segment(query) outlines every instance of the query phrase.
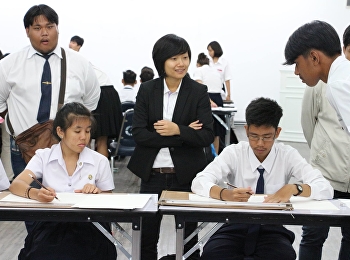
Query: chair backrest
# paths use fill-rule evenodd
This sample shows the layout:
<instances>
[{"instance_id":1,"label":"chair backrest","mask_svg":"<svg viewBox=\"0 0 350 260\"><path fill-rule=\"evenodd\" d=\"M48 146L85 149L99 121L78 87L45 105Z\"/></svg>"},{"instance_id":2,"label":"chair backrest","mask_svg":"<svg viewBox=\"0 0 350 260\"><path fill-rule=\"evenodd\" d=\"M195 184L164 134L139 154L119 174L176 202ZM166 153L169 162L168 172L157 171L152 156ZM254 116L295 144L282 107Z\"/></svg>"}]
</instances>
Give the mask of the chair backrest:
<instances>
[{"instance_id":1,"label":"chair backrest","mask_svg":"<svg viewBox=\"0 0 350 260\"><path fill-rule=\"evenodd\" d=\"M135 148L136 144L133 138L132 133L132 120L134 112L134 108L132 108L125 111L124 114L123 120L120 133L118 138L117 145L115 153L115 155L124 156L131 156Z\"/></svg>"},{"instance_id":2,"label":"chair backrest","mask_svg":"<svg viewBox=\"0 0 350 260\"><path fill-rule=\"evenodd\" d=\"M122 112L124 112L129 109L132 108L134 108L135 104L135 102L129 101L123 101L125 102L121 102L121 106Z\"/></svg>"}]
</instances>

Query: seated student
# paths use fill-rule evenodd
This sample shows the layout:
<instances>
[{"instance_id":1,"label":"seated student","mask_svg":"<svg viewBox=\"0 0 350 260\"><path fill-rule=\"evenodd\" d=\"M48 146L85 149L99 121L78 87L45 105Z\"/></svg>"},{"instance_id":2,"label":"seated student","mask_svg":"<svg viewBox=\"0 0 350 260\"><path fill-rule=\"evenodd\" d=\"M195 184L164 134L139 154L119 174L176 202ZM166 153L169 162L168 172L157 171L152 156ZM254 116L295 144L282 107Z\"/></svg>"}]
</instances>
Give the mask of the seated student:
<instances>
[{"instance_id":1,"label":"seated student","mask_svg":"<svg viewBox=\"0 0 350 260\"><path fill-rule=\"evenodd\" d=\"M137 84L136 75L137 77L136 73L131 70L126 70L128 71L123 72L123 77L122 81L123 85L125 86L118 91L120 97L120 101L122 102L129 101L135 102L136 100L137 91L134 88L135 84Z\"/></svg>"},{"instance_id":2,"label":"seated student","mask_svg":"<svg viewBox=\"0 0 350 260\"><path fill-rule=\"evenodd\" d=\"M240 202L247 202L253 192L267 194L263 201L267 203L274 203L287 202L294 195L320 200L333 198L333 189L329 182L324 178L319 170L312 168L300 154L297 150L288 145L274 142L282 129L278 126L282 113L282 108L273 100L266 98L257 98L250 103L246 109L246 123L245 128L249 142L244 141L228 146L201 172L193 180L191 189L196 194L217 199ZM222 226L217 232L213 234L204 247L201 259L256 259L282 259L287 260L296 258L296 254L293 248L294 233L290 231L281 225L267 225L230 223ZM228 189L222 188L225 180L240 188ZM293 176L297 184L288 183Z\"/></svg>"},{"instance_id":3,"label":"seated student","mask_svg":"<svg viewBox=\"0 0 350 260\"><path fill-rule=\"evenodd\" d=\"M148 81L153 79L154 77L154 73L152 68L146 66L141 69L140 78L140 82L143 83L147 82Z\"/></svg>"},{"instance_id":4,"label":"seated student","mask_svg":"<svg viewBox=\"0 0 350 260\"><path fill-rule=\"evenodd\" d=\"M54 145L50 148L39 149L27 165L24 171L15 178L10 186L10 190L13 194L42 202L50 202L54 200L57 192L95 193L110 192L114 189L114 182L110 169L108 159L104 156L86 147L90 140L90 136L94 121L90 111L80 103L66 103L57 113L53 123L54 135L60 140L59 144ZM72 260L85 259L116 259L117 254L114 244L108 239L91 223L67 222L70 220L61 220L64 222L37 222L26 238L24 247L20 252L18 259L68 259ZM42 178L42 182L48 189L37 189L30 186L32 181L31 175L35 178ZM101 223L107 229L110 233L110 223Z\"/></svg>"},{"instance_id":5,"label":"seated student","mask_svg":"<svg viewBox=\"0 0 350 260\"><path fill-rule=\"evenodd\" d=\"M69 48L70 48L78 52L79 52L81 47L82 47L84 43L84 39L79 36L76 35L72 37L69 44Z\"/></svg>"}]
</instances>

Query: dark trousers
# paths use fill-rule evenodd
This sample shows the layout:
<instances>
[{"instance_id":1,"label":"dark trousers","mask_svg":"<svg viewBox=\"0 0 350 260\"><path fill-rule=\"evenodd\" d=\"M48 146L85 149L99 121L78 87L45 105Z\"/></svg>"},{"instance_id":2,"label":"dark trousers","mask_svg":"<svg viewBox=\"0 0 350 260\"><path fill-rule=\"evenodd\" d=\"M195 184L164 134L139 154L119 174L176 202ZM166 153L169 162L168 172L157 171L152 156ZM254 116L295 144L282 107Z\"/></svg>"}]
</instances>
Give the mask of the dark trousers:
<instances>
[{"instance_id":1,"label":"dark trousers","mask_svg":"<svg viewBox=\"0 0 350 260\"><path fill-rule=\"evenodd\" d=\"M217 232L212 235L205 245L201 257L204 260L239 260L250 259L258 260L275 259L292 260L296 259L296 254L293 248L292 244L295 238L294 233L279 225L260 225L260 228L256 242L254 245L255 249L251 255L246 255L245 249L250 241L246 239L251 225L247 224L239 224L234 223L230 224L224 224Z\"/></svg>"},{"instance_id":2,"label":"dark trousers","mask_svg":"<svg viewBox=\"0 0 350 260\"><path fill-rule=\"evenodd\" d=\"M150 217L145 217L142 219L141 242L141 259L150 260L157 260L158 255L157 246L159 238L162 216L158 212L156 216ZM148 182L141 181L141 186L140 193L154 194L158 194L159 198L163 190L184 191L190 191L190 184L186 185L182 185L178 183L177 179L175 174L167 174L155 173L153 172ZM185 225L184 235L186 237L192 233L197 227L197 222L186 222ZM186 253L192 246L196 244L198 240L198 236L193 237L184 247ZM199 249L186 259L199 259ZM175 226L174 229L175 232Z\"/></svg>"},{"instance_id":3,"label":"dark trousers","mask_svg":"<svg viewBox=\"0 0 350 260\"><path fill-rule=\"evenodd\" d=\"M299 260L310 260L308 259L316 260L321 260L322 256L322 251L323 245L328 236L329 230L329 226L320 226L322 227L314 226L303 226L302 229L303 230L302 239L299 248ZM340 249L338 259L341 260L350 260L350 227L346 227L341 227L342 237ZM334 190L334 198L350 199L350 193L341 192Z\"/></svg>"}]
</instances>

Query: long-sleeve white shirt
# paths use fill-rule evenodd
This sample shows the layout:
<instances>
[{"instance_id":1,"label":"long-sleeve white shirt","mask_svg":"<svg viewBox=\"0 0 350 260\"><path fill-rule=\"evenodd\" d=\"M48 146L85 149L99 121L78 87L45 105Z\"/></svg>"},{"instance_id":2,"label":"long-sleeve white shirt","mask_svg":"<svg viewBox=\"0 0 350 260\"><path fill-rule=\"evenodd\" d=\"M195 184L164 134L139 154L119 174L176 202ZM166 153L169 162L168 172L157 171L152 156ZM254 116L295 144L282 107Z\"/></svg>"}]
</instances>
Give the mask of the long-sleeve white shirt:
<instances>
[{"instance_id":1,"label":"long-sleeve white shirt","mask_svg":"<svg viewBox=\"0 0 350 260\"><path fill-rule=\"evenodd\" d=\"M272 194L276 192L286 184L293 176L297 182L308 184L311 188L311 193L310 198L319 200L324 199L329 199L333 198L333 189L329 182L324 178L319 170L313 168L293 147L279 143L275 143L272 147L270 153L262 163L256 157L248 142L242 141L242 142L228 146L201 172L197 174L192 183L191 189L195 193L203 196L210 197L210 188L215 185L224 186L224 181L228 181L238 187L250 187L255 191L259 173L257 169L260 165L265 169L264 176L265 185L264 189L266 194Z\"/></svg>"}]
</instances>

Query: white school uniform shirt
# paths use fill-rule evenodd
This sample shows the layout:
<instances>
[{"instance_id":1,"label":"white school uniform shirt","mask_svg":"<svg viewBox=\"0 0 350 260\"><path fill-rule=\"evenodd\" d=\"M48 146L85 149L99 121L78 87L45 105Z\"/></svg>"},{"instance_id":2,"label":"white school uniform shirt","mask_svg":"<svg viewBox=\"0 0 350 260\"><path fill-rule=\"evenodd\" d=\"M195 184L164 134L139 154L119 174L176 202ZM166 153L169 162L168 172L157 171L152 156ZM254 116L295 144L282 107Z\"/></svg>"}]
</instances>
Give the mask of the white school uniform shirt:
<instances>
[{"instance_id":1,"label":"white school uniform shirt","mask_svg":"<svg viewBox=\"0 0 350 260\"><path fill-rule=\"evenodd\" d=\"M202 81L202 84L206 85L208 89L208 93L221 93L222 87L222 83L221 76L218 71L214 68L210 67L210 66L205 64L200 67L197 67L194 72L192 80L198 80Z\"/></svg>"},{"instance_id":2,"label":"white school uniform shirt","mask_svg":"<svg viewBox=\"0 0 350 260\"><path fill-rule=\"evenodd\" d=\"M115 187L113 178L108 160L106 157L86 147L84 149L80 154L76 169L72 176L69 176L62 155L61 145L60 144L54 145L50 148L38 149L36 153L28 163L26 168L34 173L37 178L42 178L42 183L44 186L53 188L57 192L74 192L74 190L81 189L88 183L96 185L100 190L105 191L113 190Z\"/></svg>"},{"instance_id":3,"label":"white school uniform shirt","mask_svg":"<svg viewBox=\"0 0 350 260\"><path fill-rule=\"evenodd\" d=\"M171 92L168 87L164 78L163 106L163 119L165 120L172 121L172 119L175 107L180 89L182 81L182 79L176 91L175 92ZM156 157L154 161L153 166L152 168L169 167L174 167L174 166L170 153L168 146L167 148L161 148Z\"/></svg>"},{"instance_id":4,"label":"white school uniform shirt","mask_svg":"<svg viewBox=\"0 0 350 260\"><path fill-rule=\"evenodd\" d=\"M326 96L328 100L337 113L339 122L344 128L350 134L350 98L350 61L343 56L339 56L339 57L335 59L330 68L327 83Z\"/></svg>"},{"instance_id":5,"label":"white school uniform shirt","mask_svg":"<svg viewBox=\"0 0 350 260\"><path fill-rule=\"evenodd\" d=\"M0 162L0 191L5 190L7 190L9 188L10 184L9 180L4 168L1 159Z\"/></svg>"},{"instance_id":6,"label":"white school uniform shirt","mask_svg":"<svg viewBox=\"0 0 350 260\"><path fill-rule=\"evenodd\" d=\"M118 91L118 92L120 99L121 102L129 101L136 102L136 97L137 93L134 88L133 86L129 85L125 85L124 87L119 90Z\"/></svg>"},{"instance_id":7,"label":"white school uniform shirt","mask_svg":"<svg viewBox=\"0 0 350 260\"><path fill-rule=\"evenodd\" d=\"M0 112L4 111L8 108L10 119L12 125L16 136L36 124L41 95L41 78L45 59L37 55L37 51L30 45L17 52L12 53L0 61ZM64 99L64 103L73 102L79 102L83 104L91 111L96 108L100 97L100 87L93 68L90 62L77 52L70 49L65 49L67 68L66 86ZM54 119L57 111L61 72L61 49L58 45L52 55L48 60L50 65L52 80L52 96L50 114L50 119ZM7 132L10 132L7 125Z\"/></svg>"},{"instance_id":8,"label":"white school uniform shirt","mask_svg":"<svg viewBox=\"0 0 350 260\"><path fill-rule=\"evenodd\" d=\"M219 57L218 61L215 64L213 61L211 57L209 59L209 65L217 70L221 76L222 83L225 83L225 81L230 80L231 80L230 69L229 62L225 59L223 57Z\"/></svg>"},{"instance_id":9,"label":"white school uniform shirt","mask_svg":"<svg viewBox=\"0 0 350 260\"><path fill-rule=\"evenodd\" d=\"M258 179L260 175L257 169L259 167L265 168L264 177L265 188L264 188L265 194L273 194L290 181L291 177L294 177L296 182L307 184L311 187L311 193L310 198L319 200L333 198L333 189L328 180L324 178L319 170L315 169L299 154L297 150L290 146L282 143L275 143L265 160L261 164L258 160L248 142L242 141L237 144L233 144L225 148L202 172L198 173L192 182L192 191L197 194L208 197L210 196L210 190L212 186L217 185L225 187L224 181L227 181L238 187L251 187L255 192Z\"/></svg>"}]
</instances>

